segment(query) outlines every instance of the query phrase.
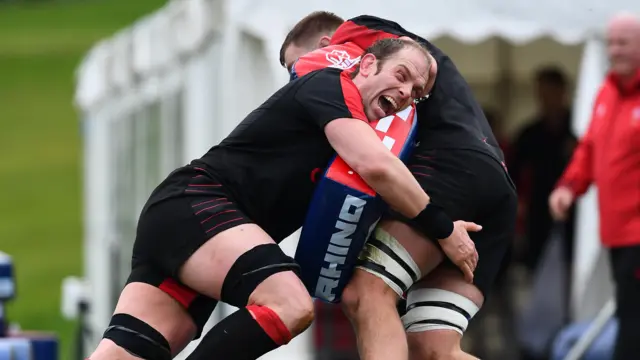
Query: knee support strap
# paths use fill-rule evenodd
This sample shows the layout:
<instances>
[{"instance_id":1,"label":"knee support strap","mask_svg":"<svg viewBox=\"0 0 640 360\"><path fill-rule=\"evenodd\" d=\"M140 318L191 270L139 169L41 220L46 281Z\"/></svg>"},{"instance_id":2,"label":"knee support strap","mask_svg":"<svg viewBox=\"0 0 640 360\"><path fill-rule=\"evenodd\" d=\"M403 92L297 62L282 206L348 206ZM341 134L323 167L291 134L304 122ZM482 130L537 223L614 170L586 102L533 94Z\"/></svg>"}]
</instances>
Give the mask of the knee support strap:
<instances>
[{"instance_id":1,"label":"knee support strap","mask_svg":"<svg viewBox=\"0 0 640 360\"><path fill-rule=\"evenodd\" d=\"M366 244L364 249L360 254L357 267L374 275L380 278L401 297L421 276L420 269L403 246L391 235L381 228L377 228L373 236Z\"/></svg>"},{"instance_id":2,"label":"knee support strap","mask_svg":"<svg viewBox=\"0 0 640 360\"><path fill-rule=\"evenodd\" d=\"M237 307L243 307L247 305L249 297L256 287L267 278L275 273L287 271L292 271L299 276L300 267L292 258L283 253L278 245L274 244L265 244L257 246L240 256L232 266L229 271L224 281L221 292L221 300L226 303Z\"/></svg>"},{"instance_id":3,"label":"knee support strap","mask_svg":"<svg viewBox=\"0 0 640 360\"><path fill-rule=\"evenodd\" d=\"M128 314L116 314L112 318L110 323L103 336L104 339L109 339L132 355L143 359L164 360L172 360L170 345L163 335L146 323Z\"/></svg>"},{"instance_id":4,"label":"knee support strap","mask_svg":"<svg viewBox=\"0 0 640 360\"><path fill-rule=\"evenodd\" d=\"M402 318L403 323L407 332L419 332L433 330L454 330L462 335L466 329L470 320L480 309L470 300L465 297L450 291L438 289L417 289L409 292L407 303L407 312Z\"/></svg>"}]
</instances>

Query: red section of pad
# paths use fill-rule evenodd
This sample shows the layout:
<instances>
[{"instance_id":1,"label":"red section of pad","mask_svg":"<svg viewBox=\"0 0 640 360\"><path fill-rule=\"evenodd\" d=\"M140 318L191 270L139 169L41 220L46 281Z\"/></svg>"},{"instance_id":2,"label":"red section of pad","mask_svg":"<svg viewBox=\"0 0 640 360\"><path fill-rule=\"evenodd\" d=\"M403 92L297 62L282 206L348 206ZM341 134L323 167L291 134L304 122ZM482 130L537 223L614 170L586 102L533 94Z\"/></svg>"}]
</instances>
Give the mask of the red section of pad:
<instances>
[{"instance_id":1,"label":"red section of pad","mask_svg":"<svg viewBox=\"0 0 640 360\"><path fill-rule=\"evenodd\" d=\"M325 177L348 187L359 191L370 196L375 196L376 194L374 190L356 173L349 166L343 159L338 156L332 163L325 175Z\"/></svg>"},{"instance_id":2,"label":"red section of pad","mask_svg":"<svg viewBox=\"0 0 640 360\"><path fill-rule=\"evenodd\" d=\"M394 155L399 156L411 131L414 120L415 107L413 104L406 120L397 115L395 115L369 123L375 130L379 138L384 141L389 141L393 144L390 149ZM356 174L342 158L337 156L326 172L325 177L332 180L368 195L372 196L376 195L375 191L357 174ZM412 146L408 144L405 146Z\"/></svg>"},{"instance_id":3,"label":"red section of pad","mask_svg":"<svg viewBox=\"0 0 640 360\"><path fill-rule=\"evenodd\" d=\"M180 303L183 307L188 308L196 297L197 297L198 293L178 283L172 278L167 278L160 284L159 289L166 293Z\"/></svg>"},{"instance_id":4,"label":"red section of pad","mask_svg":"<svg viewBox=\"0 0 640 360\"><path fill-rule=\"evenodd\" d=\"M256 321L269 337L279 346L287 344L292 339L292 335L285 325L276 313L269 308L264 306L251 305L246 307L253 316Z\"/></svg>"}]
</instances>

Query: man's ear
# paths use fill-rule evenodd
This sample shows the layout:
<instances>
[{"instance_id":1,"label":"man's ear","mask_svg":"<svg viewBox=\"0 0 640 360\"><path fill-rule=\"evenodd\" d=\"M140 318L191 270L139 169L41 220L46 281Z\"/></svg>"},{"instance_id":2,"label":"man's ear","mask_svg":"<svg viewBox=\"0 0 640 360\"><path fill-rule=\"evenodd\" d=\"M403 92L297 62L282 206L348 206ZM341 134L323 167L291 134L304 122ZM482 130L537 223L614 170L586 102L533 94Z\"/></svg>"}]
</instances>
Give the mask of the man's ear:
<instances>
[{"instance_id":1,"label":"man's ear","mask_svg":"<svg viewBox=\"0 0 640 360\"><path fill-rule=\"evenodd\" d=\"M318 48L322 48L327 46L329 45L331 41L331 37L326 35L320 38L318 42Z\"/></svg>"},{"instance_id":2,"label":"man's ear","mask_svg":"<svg viewBox=\"0 0 640 360\"><path fill-rule=\"evenodd\" d=\"M360 68L359 73L366 77L370 75L375 74L377 71L377 60L376 56L370 53L368 53L363 56L360 61Z\"/></svg>"}]
</instances>

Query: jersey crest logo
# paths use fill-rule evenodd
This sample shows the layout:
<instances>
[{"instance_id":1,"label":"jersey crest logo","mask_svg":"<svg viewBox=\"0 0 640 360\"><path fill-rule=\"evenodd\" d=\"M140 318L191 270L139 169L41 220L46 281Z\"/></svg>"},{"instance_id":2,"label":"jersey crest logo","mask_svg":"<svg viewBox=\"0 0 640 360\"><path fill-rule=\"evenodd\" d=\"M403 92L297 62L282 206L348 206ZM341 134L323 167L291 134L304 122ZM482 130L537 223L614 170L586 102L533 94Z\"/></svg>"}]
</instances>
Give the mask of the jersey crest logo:
<instances>
[{"instance_id":1,"label":"jersey crest logo","mask_svg":"<svg viewBox=\"0 0 640 360\"><path fill-rule=\"evenodd\" d=\"M343 70L348 69L358 64L360 60L360 56L354 59L352 59L349 53L343 50L334 49L330 52L326 54L326 59L332 64L328 67L343 69Z\"/></svg>"}]
</instances>

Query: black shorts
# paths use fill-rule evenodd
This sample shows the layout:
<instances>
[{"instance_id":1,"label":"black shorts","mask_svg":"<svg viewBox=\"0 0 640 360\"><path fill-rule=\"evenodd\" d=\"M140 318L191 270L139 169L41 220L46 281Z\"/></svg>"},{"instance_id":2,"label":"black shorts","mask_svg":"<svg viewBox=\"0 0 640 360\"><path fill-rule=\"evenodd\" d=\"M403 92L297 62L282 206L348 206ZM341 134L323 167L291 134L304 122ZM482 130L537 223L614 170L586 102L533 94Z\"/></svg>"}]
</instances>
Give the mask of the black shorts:
<instances>
[{"instance_id":1,"label":"black shorts","mask_svg":"<svg viewBox=\"0 0 640 360\"><path fill-rule=\"evenodd\" d=\"M223 231L239 225L252 222L235 203L233 198L215 178L200 168L189 166L175 171L155 189L143 209L139 219L132 257L132 271L127 283L140 282L156 286L171 296L186 308L198 328L198 337L216 305L217 301L196 292L179 282L178 273L181 267L197 249L214 236Z\"/></svg>"},{"instance_id":2,"label":"black shorts","mask_svg":"<svg viewBox=\"0 0 640 360\"><path fill-rule=\"evenodd\" d=\"M501 162L489 155L479 151L458 149L444 149L430 150L418 149L407 165L430 198L433 203L443 207L448 215L454 220L462 220L476 223L484 227L480 232L470 234L479 255L479 262L474 274L474 283L486 298L501 268L514 237L517 209L517 197L514 185ZM447 258L444 266L454 266ZM403 220L397 213L391 213L393 217Z\"/></svg>"}]
</instances>

